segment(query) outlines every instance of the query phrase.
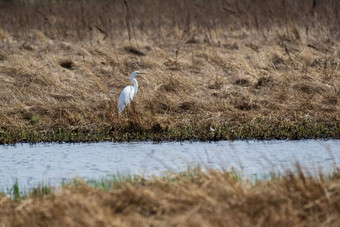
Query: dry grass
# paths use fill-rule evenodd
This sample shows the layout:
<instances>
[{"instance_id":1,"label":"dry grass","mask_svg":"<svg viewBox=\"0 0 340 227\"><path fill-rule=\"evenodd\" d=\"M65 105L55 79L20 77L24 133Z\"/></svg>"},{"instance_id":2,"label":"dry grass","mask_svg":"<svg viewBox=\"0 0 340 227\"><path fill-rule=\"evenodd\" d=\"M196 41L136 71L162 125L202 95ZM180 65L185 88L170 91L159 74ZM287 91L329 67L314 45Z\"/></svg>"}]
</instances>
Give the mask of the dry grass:
<instances>
[{"instance_id":1,"label":"dry grass","mask_svg":"<svg viewBox=\"0 0 340 227\"><path fill-rule=\"evenodd\" d=\"M325 178L321 176L317 178L309 177L298 170L297 175L288 172L285 176L268 181L264 181L253 184L240 180L231 173L210 170L207 174L197 170L193 170L180 175L175 175L164 178L155 178L151 180L140 180L133 182L112 183L114 188L107 190L94 188L85 183L78 182L76 186L67 186L47 196L38 197L34 195L22 200L12 200L6 197L0 197L0 224L4 226L332 226L337 226L340 220L340 202L339 197L340 189L339 174L335 173L331 178Z\"/></svg>"},{"instance_id":2,"label":"dry grass","mask_svg":"<svg viewBox=\"0 0 340 227\"><path fill-rule=\"evenodd\" d=\"M3 136L15 131L23 131L44 133L61 129L76 132L86 132L96 129L109 136L130 131L139 131L145 133L163 132L167 134L190 127L198 131L196 138L204 138L198 132L213 127L225 132L225 125L239 128L246 124L256 128L262 127L264 138L266 125L283 128L296 127L301 136L296 138L319 137L339 137L340 123L340 82L339 1L317 1L317 5L303 1L264 1L256 3L246 0L236 2L222 1L209 3L188 1L128 2L129 11L133 16L127 17L124 2L61 1L57 3L20 3L4 3L0 10L0 125L1 141L6 142ZM146 71L147 75L138 79L140 88L132 109L126 114L118 115L116 106L120 91L130 82L128 75L136 69ZM312 134L299 132L301 123L309 125ZM327 132L317 133L320 124L327 125ZM256 135L244 135L250 139Z\"/></svg>"}]
</instances>

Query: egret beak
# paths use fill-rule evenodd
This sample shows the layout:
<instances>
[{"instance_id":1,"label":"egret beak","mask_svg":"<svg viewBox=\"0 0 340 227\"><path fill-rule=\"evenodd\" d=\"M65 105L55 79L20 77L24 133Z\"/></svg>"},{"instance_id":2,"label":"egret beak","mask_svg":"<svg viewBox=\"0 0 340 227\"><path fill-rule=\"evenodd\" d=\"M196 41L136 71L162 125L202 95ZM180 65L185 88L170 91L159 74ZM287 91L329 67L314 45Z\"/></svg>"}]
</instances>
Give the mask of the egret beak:
<instances>
[{"instance_id":1,"label":"egret beak","mask_svg":"<svg viewBox=\"0 0 340 227\"><path fill-rule=\"evenodd\" d=\"M138 75L143 74L147 74L144 72L138 72Z\"/></svg>"}]
</instances>

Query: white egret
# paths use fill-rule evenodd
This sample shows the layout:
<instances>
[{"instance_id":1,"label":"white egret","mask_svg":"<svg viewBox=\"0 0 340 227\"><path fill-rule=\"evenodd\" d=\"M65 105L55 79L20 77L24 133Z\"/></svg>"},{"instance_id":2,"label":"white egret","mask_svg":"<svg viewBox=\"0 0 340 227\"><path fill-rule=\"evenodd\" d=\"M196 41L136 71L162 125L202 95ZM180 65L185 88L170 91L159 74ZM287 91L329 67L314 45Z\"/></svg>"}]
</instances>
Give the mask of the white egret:
<instances>
[{"instance_id":1,"label":"white egret","mask_svg":"<svg viewBox=\"0 0 340 227\"><path fill-rule=\"evenodd\" d=\"M131 74L130 79L133 82L134 86L132 86L130 85L124 88L119 97L118 107L118 111L121 112L123 111L125 107L129 105L133 98L136 94L138 89L138 83L136 79L134 79L134 77L145 73L137 71L135 71Z\"/></svg>"}]
</instances>

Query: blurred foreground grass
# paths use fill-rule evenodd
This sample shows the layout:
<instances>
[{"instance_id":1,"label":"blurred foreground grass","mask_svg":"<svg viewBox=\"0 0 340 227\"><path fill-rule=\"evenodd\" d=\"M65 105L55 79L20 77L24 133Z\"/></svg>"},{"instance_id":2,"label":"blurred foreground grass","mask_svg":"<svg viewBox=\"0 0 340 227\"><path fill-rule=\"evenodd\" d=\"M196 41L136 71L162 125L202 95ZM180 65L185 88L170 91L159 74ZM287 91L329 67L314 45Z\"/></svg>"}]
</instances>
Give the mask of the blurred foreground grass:
<instances>
[{"instance_id":1,"label":"blurred foreground grass","mask_svg":"<svg viewBox=\"0 0 340 227\"><path fill-rule=\"evenodd\" d=\"M168 226L178 225L185 226L224 226L228 225L247 226L259 225L264 226L336 226L340 219L340 175L337 169L330 175L309 176L297 165L296 169L292 172L287 171L284 175L272 174L270 180L259 180L252 182L242 178L237 172L231 172L212 170L204 172L198 168L192 169L181 173L146 179L140 176L130 177L115 176L111 179L91 181L87 182L77 179L71 182L65 183L62 187L52 188L45 186L39 187L28 193L20 193L20 189L16 188L12 199L5 196L0 197L0 224L7 226L67 226L153 226L157 225Z\"/></svg>"}]
</instances>

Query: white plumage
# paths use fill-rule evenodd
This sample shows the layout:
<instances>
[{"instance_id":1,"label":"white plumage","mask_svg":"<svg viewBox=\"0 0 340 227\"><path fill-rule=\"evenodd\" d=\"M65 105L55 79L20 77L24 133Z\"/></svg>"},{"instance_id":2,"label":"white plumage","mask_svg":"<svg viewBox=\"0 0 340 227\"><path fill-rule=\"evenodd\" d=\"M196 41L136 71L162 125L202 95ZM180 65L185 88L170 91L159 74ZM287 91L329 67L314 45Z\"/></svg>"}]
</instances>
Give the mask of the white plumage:
<instances>
[{"instance_id":1,"label":"white plumage","mask_svg":"<svg viewBox=\"0 0 340 227\"><path fill-rule=\"evenodd\" d=\"M130 104L134 97L137 93L138 89L138 83L136 79L134 77L146 73L138 72L140 71L135 71L131 74L130 79L133 82L134 86L132 86L130 85L124 88L119 97L118 106L118 111L121 112L125 109L124 108Z\"/></svg>"}]
</instances>

